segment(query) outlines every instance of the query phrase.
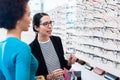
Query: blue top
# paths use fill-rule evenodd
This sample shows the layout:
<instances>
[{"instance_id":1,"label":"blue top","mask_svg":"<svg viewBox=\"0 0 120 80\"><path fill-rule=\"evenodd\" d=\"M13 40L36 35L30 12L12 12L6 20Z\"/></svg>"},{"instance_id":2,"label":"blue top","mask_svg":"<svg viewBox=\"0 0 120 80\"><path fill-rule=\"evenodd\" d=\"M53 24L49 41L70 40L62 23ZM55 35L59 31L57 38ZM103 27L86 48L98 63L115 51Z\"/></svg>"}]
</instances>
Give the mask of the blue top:
<instances>
[{"instance_id":1,"label":"blue top","mask_svg":"<svg viewBox=\"0 0 120 80\"><path fill-rule=\"evenodd\" d=\"M32 54L29 46L28 45L17 38L15 37L9 37L3 41L0 42L0 80L35 80L35 74L37 70L38 66L38 62L34 56Z\"/></svg>"}]
</instances>

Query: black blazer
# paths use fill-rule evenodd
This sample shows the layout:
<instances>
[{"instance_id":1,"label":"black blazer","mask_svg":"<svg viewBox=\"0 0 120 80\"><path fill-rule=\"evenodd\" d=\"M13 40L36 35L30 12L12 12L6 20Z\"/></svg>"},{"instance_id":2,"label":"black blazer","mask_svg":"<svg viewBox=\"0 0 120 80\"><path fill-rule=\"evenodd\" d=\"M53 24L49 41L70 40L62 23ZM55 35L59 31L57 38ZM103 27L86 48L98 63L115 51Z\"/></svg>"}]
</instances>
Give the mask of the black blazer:
<instances>
[{"instance_id":1,"label":"black blazer","mask_svg":"<svg viewBox=\"0 0 120 80\"><path fill-rule=\"evenodd\" d=\"M31 49L31 50L33 54L37 59L39 63L39 66L37 72L36 71L36 76L43 75L46 77L48 75L48 71L45 63L44 57L43 57L41 49L39 43L37 39L37 35L36 37L30 45ZM68 62L66 59L65 61L64 54L62 43L60 37L55 36L51 36L50 38L52 42L54 47L59 59L60 63L60 66L63 70L64 67L68 69L72 68L71 67L71 66L66 65L68 64Z\"/></svg>"}]
</instances>

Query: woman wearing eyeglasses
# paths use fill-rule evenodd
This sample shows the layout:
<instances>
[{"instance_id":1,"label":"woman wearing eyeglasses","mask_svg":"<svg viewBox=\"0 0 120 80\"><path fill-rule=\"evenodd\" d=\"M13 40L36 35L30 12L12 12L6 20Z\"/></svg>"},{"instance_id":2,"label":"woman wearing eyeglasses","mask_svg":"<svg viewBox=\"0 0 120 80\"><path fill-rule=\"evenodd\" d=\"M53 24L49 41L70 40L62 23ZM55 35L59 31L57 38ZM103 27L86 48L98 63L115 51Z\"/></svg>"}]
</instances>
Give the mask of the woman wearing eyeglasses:
<instances>
[{"instance_id":1,"label":"woman wearing eyeglasses","mask_svg":"<svg viewBox=\"0 0 120 80\"><path fill-rule=\"evenodd\" d=\"M65 79L63 77L63 69L65 68L70 69L72 64L75 63L76 59L77 58L73 55L72 54L67 62L64 57L64 53L62 43L60 37L51 35L53 26L53 20L52 22L48 14L44 13L38 13L34 15L33 20L33 29L36 33L36 36L34 40L30 45L32 52L37 59L39 63L39 65L38 69L36 73L36 76L43 75L44 75L47 80L55 79L56 80L61 80Z\"/></svg>"}]
</instances>

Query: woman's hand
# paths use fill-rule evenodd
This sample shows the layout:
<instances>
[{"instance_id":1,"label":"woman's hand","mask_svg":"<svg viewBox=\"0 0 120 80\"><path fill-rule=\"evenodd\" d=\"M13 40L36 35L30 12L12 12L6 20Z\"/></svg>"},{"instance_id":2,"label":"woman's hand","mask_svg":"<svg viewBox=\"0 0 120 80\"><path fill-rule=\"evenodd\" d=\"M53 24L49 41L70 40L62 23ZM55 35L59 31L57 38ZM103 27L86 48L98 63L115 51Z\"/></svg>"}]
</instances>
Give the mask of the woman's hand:
<instances>
[{"instance_id":1,"label":"woman's hand","mask_svg":"<svg viewBox=\"0 0 120 80\"><path fill-rule=\"evenodd\" d=\"M68 66L70 66L76 62L77 58L76 59L75 55L71 54L69 59L68 62Z\"/></svg>"},{"instance_id":2,"label":"woman's hand","mask_svg":"<svg viewBox=\"0 0 120 80\"><path fill-rule=\"evenodd\" d=\"M62 75L63 77L63 69L57 69L55 70L47 76L47 78L48 80L60 78Z\"/></svg>"}]
</instances>

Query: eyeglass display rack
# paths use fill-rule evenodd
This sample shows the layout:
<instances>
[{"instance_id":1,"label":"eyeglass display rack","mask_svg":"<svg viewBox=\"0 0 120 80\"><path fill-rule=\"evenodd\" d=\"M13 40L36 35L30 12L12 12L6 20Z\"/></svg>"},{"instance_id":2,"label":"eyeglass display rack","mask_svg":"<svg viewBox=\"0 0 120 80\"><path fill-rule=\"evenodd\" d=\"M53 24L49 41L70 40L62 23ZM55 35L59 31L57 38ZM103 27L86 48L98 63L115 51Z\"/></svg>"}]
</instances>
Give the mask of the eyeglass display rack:
<instances>
[{"instance_id":1,"label":"eyeglass display rack","mask_svg":"<svg viewBox=\"0 0 120 80\"><path fill-rule=\"evenodd\" d=\"M63 45L66 46L66 5L62 5L64 6L59 6L54 9L51 10L47 12L51 17L52 20L54 21L52 34L55 35L60 36L62 40ZM62 47L64 48L65 51L66 49L66 47Z\"/></svg>"},{"instance_id":2,"label":"eyeglass display rack","mask_svg":"<svg viewBox=\"0 0 120 80\"><path fill-rule=\"evenodd\" d=\"M56 35L60 36L62 39L65 51L66 52L73 53L79 57L79 58L84 60L95 67L95 66L99 66L101 68L114 74L118 76L120 76L120 33L120 1L118 0L68 0L66 4L61 7L61 6L54 9L48 12L52 17L54 19L55 23L53 30L53 34ZM99 56L97 57L93 56L95 55Z\"/></svg>"}]
</instances>

